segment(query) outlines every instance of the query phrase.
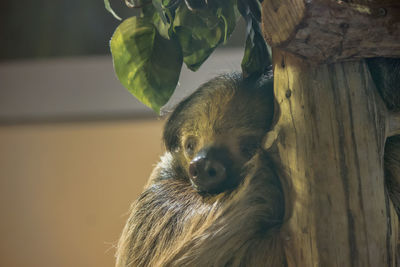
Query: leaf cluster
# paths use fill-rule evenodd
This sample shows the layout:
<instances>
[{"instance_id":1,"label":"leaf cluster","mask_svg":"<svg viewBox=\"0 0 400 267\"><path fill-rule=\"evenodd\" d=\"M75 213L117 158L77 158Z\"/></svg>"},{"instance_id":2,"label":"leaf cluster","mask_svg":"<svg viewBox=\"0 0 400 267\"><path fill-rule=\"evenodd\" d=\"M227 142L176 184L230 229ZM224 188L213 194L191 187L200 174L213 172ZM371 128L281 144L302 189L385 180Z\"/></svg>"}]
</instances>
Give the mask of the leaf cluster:
<instances>
[{"instance_id":1,"label":"leaf cluster","mask_svg":"<svg viewBox=\"0 0 400 267\"><path fill-rule=\"evenodd\" d=\"M247 21L247 35L245 52L242 62L242 71L245 78L257 78L270 66L267 47L261 33L259 23L261 19L261 9L259 0L125 0L128 7L141 8L141 16L126 19L118 26L113 35L110 44L114 67L118 78L127 89L142 102L150 107L158 113L160 109L169 99L176 87L183 62L191 71L196 71L215 49L219 45L227 40L233 31L240 15ZM105 0L105 6L113 15L118 16L112 11L109 0Z\"/></svg>"}]
</instances>

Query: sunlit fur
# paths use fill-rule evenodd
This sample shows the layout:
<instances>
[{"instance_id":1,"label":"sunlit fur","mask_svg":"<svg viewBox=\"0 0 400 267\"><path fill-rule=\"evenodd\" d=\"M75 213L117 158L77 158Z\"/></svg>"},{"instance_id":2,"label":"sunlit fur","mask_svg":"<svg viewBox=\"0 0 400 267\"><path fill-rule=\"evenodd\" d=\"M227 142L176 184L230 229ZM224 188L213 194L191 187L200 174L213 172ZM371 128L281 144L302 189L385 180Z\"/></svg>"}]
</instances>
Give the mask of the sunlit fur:
<instances>
[{"instance_id":1,"label":"sunlit fur","mask_svg":"<svg viewBox=\"0 0 400 267\"><path fill-rule=\"evenodd\" d=\"M243 82L239 74L232 74L218 77L205 84L176 108L167 121L164 132L165 153L154 170L144 191L132 205L131 214L124 229L118 245L117 256L117 266L284 266L283 250L279 230L284 212L284 203L282 189L278 178L266 152L258 148L250 155L244 155L240 143L242 136L250 136L255 143L261 143L263 137L271 125L273 110L272 82L269 77L256 82ZM190 183L187 169L192 156L185 152L184 145L187 137L196 138L196 144L194 154L203 147L211 145L223 146L227 148L232 156L235 173L240 179L239 186L216 195L199 194Z\"/></svg>"}]
</instances>

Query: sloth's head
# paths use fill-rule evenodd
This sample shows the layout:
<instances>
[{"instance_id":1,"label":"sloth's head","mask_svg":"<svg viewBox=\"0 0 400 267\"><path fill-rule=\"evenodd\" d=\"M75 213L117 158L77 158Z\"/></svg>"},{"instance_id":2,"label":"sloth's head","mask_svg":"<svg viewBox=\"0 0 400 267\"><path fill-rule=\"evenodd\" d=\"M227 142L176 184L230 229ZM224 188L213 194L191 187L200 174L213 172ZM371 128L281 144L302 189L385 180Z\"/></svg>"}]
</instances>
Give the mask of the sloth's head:
<instances>
[{"instance_id":1,"label":"sloth's head","mask_svg":"<svg viewBox=\"0 0 400 267\"><path fill-rule=\"evenodd\" d=\"M242 180L242 169L244 165L256 152L260 147L262 139L271 125L273 114L273 87L271 79L264 78L258 81L243 81L240 74L231 74L218 77L204 84L190 96L178 105L167 121L163 135L166 149L174 154L179 160L179 164L183 169L187 178L198 191L202 193L215 194L235 188Z\"/></svg>"}]
</instances>

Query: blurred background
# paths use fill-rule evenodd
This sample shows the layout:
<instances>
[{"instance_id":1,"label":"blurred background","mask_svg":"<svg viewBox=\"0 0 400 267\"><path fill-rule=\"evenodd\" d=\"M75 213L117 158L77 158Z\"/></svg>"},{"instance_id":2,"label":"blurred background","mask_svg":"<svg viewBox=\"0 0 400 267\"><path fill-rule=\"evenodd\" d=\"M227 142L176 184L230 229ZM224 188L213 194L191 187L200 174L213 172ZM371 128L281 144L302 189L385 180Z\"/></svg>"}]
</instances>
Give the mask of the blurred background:
<instances>
[{"instance_id":1,"label":"blurred background","mask_svg":"<svg viewBox=\"0 0 400 267\"><path fill-rule=\"evenodd\" d=\"M163 150L161 139L163 120L129 94L116 79L109 50L109 41L113 32L120 22L105 10L103 0L61 0L57 1L45 0L27 1L0 1L0 215L0 267L43 266L59 267L114 266L115 246L128 214L130 203L137 197ZM193 73L184 68L176 92L167 106L167 111L202 83L217 74L240 69L245 32L243 23L240 23L229 42L217 50L198 72ZM136 11L126 7L123 0L109 0L118 15L125 18L135 15Z\"/></svg>"}]
</instances>

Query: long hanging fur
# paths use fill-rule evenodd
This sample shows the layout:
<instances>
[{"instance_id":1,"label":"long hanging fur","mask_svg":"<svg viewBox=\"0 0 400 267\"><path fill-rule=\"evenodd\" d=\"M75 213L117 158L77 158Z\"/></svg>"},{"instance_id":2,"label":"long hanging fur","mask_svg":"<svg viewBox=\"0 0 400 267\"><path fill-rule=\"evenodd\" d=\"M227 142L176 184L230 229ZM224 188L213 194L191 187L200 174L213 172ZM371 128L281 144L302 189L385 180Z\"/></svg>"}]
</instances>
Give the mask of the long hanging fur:
<instances>
[{"instance_id":1,"label":"long hanging fur","mask_svg":"<svg viewBox=\"0 0 400 267\"><path fill-rule=\"evenodd\" d=\"M162 180L150 185L133 205L131 215L125 227L118 247L117 266L282 266L284 261L282 247L279 235L277 231L281 221L274 218L282 218L282 193L274 173L269 164L265 165L269 161L265 154L257 154L246 166L247 175L243 183L233 192L220 194L216 196L202 197L189 185L177 180ZM168 168L173 160L171 154L165 154L152 175L159 176L161 172L169 172L174 175L173 171Z\"/></svg>"}]
</instances>

